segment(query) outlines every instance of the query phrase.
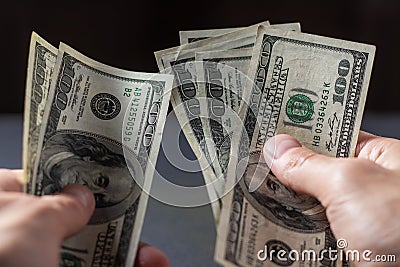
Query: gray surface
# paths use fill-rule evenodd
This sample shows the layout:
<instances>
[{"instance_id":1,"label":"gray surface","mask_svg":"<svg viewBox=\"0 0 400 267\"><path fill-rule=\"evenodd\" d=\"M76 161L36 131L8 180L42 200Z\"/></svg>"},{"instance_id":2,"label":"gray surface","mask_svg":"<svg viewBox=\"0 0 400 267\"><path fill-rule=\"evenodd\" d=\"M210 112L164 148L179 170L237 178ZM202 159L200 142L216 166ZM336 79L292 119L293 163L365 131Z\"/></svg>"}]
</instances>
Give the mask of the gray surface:
<instances>
[{"instance_id":1,"label":"gray surface","mask_svg":"<svg viewBox=\"0 0 400 267\"><path fill-rule=\"evenodd\" d=\"M9 114L3 115L3 113L0 117L0 168L21 168L22 164L22 128L23 126L22 115L16 114Z\"/></svg>"},{"instance_id":2,"label":"gray surface","mask_svg":"<svg viewBox=\"0 0 400 267\"><path fill-rule=\"evenodd\" d=\"M141 239L158 247L166 253L170 260L171 266L186 267L192 267L205 266L210 267L218 265L213 262L213 255L216 233L211 211L210 206L205 206L193 208L180 208L167 205L150 198ZM21 165L22 115L0 115L0 145L1 149L0 158L0 167L9 168L20 168ZM380 135L400 138L400 114L385 114L367 113L363 120L362 129ZM164 156L168 151L161 151L157 165L157 170L165 177L171 181L184 185L198 185L203 183L200 173L185 173L170 165ZM167 127L163 137L163 142L169 142L176 137L168 134L168 130L172 127L179 127L174 117L170 116L167 122ZM189 159L194 157L185 139L181 138L180 143L185 154Z\"/></svg>"}]
</instances>

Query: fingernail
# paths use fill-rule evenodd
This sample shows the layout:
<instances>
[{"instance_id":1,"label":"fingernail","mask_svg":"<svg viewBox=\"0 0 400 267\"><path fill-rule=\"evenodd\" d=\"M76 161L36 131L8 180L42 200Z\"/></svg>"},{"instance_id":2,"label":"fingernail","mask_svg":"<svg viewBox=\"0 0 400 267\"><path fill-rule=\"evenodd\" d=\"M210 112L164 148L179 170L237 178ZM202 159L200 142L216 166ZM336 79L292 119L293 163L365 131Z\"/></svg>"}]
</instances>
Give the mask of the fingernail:
<instances>
[{"instance_id":1,"label":"fingernail","mask_svg":"<svg viewBox=\"0 0 400 267\"><path fill-rule=\"evenodd\" d=\"M280 134L282 135L277 135L273 137L268 140L267 141L264 146L264 155L267 165L271 167L273 159L278 159L289 150L293 148L300 147L301 147L301 144L294 138L290 136L285 134Z\"/></svg>"},{"instance_id":2,"label":"fingernail","mask_svg":"<svg viewBox=\"0 0 400 267\"><path fill-rule=\"evenodd\" d=\"M154 247L147 245L139 245L135 265L133 266L144 267L151 267L155 266L160 267L169 267L170 265L168 260L164 253L162 252L158 249Z\"/></svg>"},{"instance_id":3,"label":"fingernail","mask_svg":"<svg viewBox=\"0 0 400 267\"><path fill-rule=\"evenodd\" d=\"M61 191L61 193L66 194L72 196L76 199L86 208L91 208L94 204L94 200L93 193L82 185L75 184L71 184L64 187Z\"/></svg>"}]
</instances>

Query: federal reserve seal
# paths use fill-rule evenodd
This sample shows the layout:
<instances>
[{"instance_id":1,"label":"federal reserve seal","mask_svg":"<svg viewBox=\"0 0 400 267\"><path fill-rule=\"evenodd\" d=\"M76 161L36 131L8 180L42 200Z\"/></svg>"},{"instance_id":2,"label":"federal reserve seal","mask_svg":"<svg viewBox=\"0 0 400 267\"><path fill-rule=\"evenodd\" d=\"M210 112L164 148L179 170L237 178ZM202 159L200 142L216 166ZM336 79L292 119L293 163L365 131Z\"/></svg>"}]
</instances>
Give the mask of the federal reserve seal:
<instances>
[{"instance_id":1,"label":"federal reserve seal","mask_svg":"<svg viewBox=\"0 0 400 267\"><path fill-rule=\"evenodd\" d=\"M312 101L310 98L303 94L297 94L292 96L291 96L286 105L286 113L290 120L291 120L295 123L303 123L311 119L311 118L314 113L314 106Z\"/></svg>"},{"instance_id":2,"label":"federal reserve seal","mask_svg":"<svg viewBox=\"0 0 400 267\"><path fill-rule=\"evenodd\" d=\"M117 97L113 95L106 93L99 93L92 98L91 103L91 109L94 115L98 118L104 120L109 120L115 118L119 113L121 109L121 104Z\"/></svg>"}]
</instances>

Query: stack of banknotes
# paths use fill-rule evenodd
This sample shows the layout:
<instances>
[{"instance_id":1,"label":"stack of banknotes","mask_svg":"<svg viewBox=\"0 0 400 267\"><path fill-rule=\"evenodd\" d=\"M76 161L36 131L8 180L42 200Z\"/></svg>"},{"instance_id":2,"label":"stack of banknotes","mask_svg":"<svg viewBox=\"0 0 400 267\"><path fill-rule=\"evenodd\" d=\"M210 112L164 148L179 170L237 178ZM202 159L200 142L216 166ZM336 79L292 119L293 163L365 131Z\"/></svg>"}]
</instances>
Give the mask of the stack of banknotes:
<instances>
[{"instance_id":1,"label":"stack of banknotes","mask_svg":"<svg viewBox=\"0 0 400 267\"><path fill-rule=\"evenodd\" d=\"M262 153L265 141L277 134L285 133L296 137L301 144L319 153L335 157L350 157L354 155L371 73L375 50L374 46L302 33L298 22L272 25L267 21L252 26L241 28L189 31L180 32L181 45L154 53L160 72L175 75L174 88L171 95L171 102L184 133L199 161L207 187L217 228L217 240L215 248L215 260L224 266L346 266L346 262L329 259L328 255L306 261L295 262L288 258L284 259L275 253L282 249L288 255L290 251L301 252L306 249L318 252L336 249L336 241L331 231L323 208L318 201L308 196L297 194L280 183L265 163ZM258 252L263 249L271 257L259 258Z\"/></svg>"},{"instance_id":2,"label":"stack of banknotes","mask_svg":"<svg viewBox=\"0 0 400 267\"><path fill-rule=\"evenodd\" d=\"M180 46L154 52L160 73L154 74L126 71L105 65L88 58L63 43L56 49L36 34L32 35L28 65L25 110L23 164L26 180L25 192L36 195L53 194L71 182L83 184L93 191L96 201L96 209L86 228L79 234L66 240L62 245L61 266L133 266L167 111L170 101L183 131L199 162L205 181L217 228L217 242L215 246L215 261L224 266L347 266L346 262L322 257L316 262L295 262L274 256L262 261L257 255L258 251L265 248L303 251L309 248L318 251L336 248L336 241L331 231L322 206L313 198L295 193L280 183L265 163L262 153L264 142L276 134L286 133L296 137L303 145L319 153L336 157L350 157L354 155L370 78L375 50L374 46L301 33L300 23L271 24L267 21L247 27L180 32Z\"/></svg>"}]
</instances>

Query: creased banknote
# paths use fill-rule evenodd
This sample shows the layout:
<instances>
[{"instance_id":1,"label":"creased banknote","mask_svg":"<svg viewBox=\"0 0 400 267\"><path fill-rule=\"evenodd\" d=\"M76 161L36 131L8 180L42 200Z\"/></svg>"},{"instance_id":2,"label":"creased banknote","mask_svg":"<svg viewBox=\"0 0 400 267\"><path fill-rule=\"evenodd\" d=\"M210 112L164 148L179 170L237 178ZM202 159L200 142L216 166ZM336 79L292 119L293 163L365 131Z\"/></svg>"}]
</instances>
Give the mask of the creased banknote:
<instances>
[{"instance_id":1,"label":"creased banknote","mask_svg":"<svg viewBox=\"0 0 400 267\"><path fill-rule=\"evenodd\" d=\"M322 206L313 198L293 192L278 181L269 170L261 153L266 140L279 133L286 133L298 138L301 144L319 153L336 157L351 157L354 153L369 82L375 50L374 46L306 34L270 29L260 26L250 65L249 74L252 83L246 85L243 95L244 104L240 110L240 117L244 118L245 131L235 136L232 144L231 159L228 166L228 186L234 188L223 200L223 207L219 225L215 256L216 260L225 266L341 266L346 263L335 261L321 251L336 248L336 241L331 231ZM283 259L271 250L283 250L288 254L293 250L301 254L305 249L315 251L319 258L302 261L296 261L287 257ZM260 250L271 256L260 260L257 255Z\"/></svg>"},{"instance_id":2,"label":"creased banknote","mask_svg":"<svg viewBox=\"0 0 400 267\"><path fill-rule=\"evenodd\" d=\"M239 30L242 30L246 27L237 27L233 28L226 28L216 29L196 30L181 31L179 32L180 40L180 44L182 45L206 39L211 37L215 37L229 33ZM268 23L270 22L266 22L264 23Z\"/></svg>"},{"instance_id":3,"label":"creased banknote","mask_svg":"<svg viewBox=\"0 0 400 267\"><path fill-rule=\"evenodd\" d=\"M219 211L218 202L223 194L223 177L220 165L219 165L214 147L208 147L207 143L210 137L204 135L203 126L204 122L200 115L200 106L205 104L205 92L199 91L196 79L199 75L196 73L195 58L195 53L200 51L217 50L225 50L250 47L254 44L257 31L257 27L262 24L257 24L244 29L213 38L208 39L181 46L159 51L155 53L157 63L161 72L175 75L175 82L171 97L171 102L179 122L187 139L199 161L211 200L215 202L213 206L214 217L218 218ZM268 21L265 26L269 26Z\"/></svg>"},{"instance_id":4,"label":"creased banknote","mask_svg":"<svg viewBox=\"0 0 400 267\"><path fill-rule=\"evenodd\" d=\"M221 167L222 175L225 175L230 155L231 139L234 134L240 131L241 121L237 114L240 106L245 82L247 78L247 73L250 63L253 48L247 48L245 49L240 49L221 51L216 51L196 52L195 57L199 91L201 94L206 96L206 100L200 108L204 118L203 123L203 130L206 136L210 136L207 140L207 147L211 148L215 151L218 162ZM220 201L218 207L213 206L215 221L218 222L219 218L219 211L222 204ZM224 179L218 184L220 195L222 195L225 187Z\"/></svg>"},{"instance_id":5,"label":"creased banknote","mask_svg":"<svg viewBox=\"0 0 400 267\"><path fill-rule=\"evenodd\" d=\"M199 105L202 121L202 125L207 149L219 165L215 168L219 171L217 177L225 177L230 151L230 142L232 135L235 131L234 126L241 126L241 120L237 114L240 104L243 88L251 58L252 48L246 48L236 49L245 46L252 46L252 44L242 42L241 39L236 37L226 42L224 47L219 47L216 49L206 45L195 48L195 72L191 74L197 78L196 83L198 92L196 95L203 98ZM287 30L300 31L300 23L276 24L269 27ZM225 192L225 179L220 179L212 185L217 191L217 195L221 197ZM219 213L221 201L212 203L216 223L218 221ZM207 183L213 180L206 178ZM193 64L193 60L189 60L189 64ZM207 57L204 63L203 56ZM267 27L268 23L263 24ZM235 45L228 45L231 43Z\"/></svg>"},{"instance_id":6,"label":"creased banknote","mask_svg":"<svg viewBox=\"0 0 400 267\"><path fill-rule=\"evenodd\" d=\"M88 224L79 234L63 241L61 253L61 266L133 266L138 242L146 208L148 195L142 191L149 192L166 116L173 79L171 75L139 73L121 70L99 63L84 56L62 43L59 50L43 118L37 153L33 190L37 196L55 193L68 184L74 183L83 184L95 194L96 208Z\"/></svg>"},{"instance_id":7,"label":"creased banknote","mask_svg":"<svg viewBox=\"0 0 400 267\"><path fill-rule=\"evenodd\" d=\"M216 37L225 34L235 31L244 29L246 27L237 27L233 28L214 29L198 30L194 30L180 31L179 33L180 39L180 43L181 45L191 43L212 37ZM301 31L301 26L299 22L293 22L295 23L290 23L274 24L270 25L281 29L297 31Z\"/></svg>"},{"instance_id":8,"label":"creased banknote","mask_svg":"<svg viewBox=\"0 0 400 267\"><path fill-rule=\"evenodd\" d=\"M58 50L47 42L33 31L31 38L28 63L25 96L24 127L23 138L23 166L25 185L24 191L27 193L31 193L32 185L34 182L32 180L35 162L37 156L39 135L44 111L46 103L54 67L56 62Z\"/></svg>"},{"instance_id":9,"label":"creased banknote","mask_svg":"<svg viewBox=\"0 0 400 267\"><path fill-rule=\"evenodd\" d=\"M179 57L185 57L191 55L194 57L194 52L204 51L208 51L204 49L215 50L223 50L236 48L245 48L252 47L255 41L258 26L262 25L267 26L271 24L267 21L266 21L248 27L211 38L209 38L186 44L154 52L157 64L157 65L160 70L164 70L169 67L171 58L176 60ZM237 47L237 44L242 44L242 46ZM235 43L236 45L232 45Z\"/></svg>"}]
</instances>

